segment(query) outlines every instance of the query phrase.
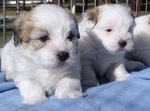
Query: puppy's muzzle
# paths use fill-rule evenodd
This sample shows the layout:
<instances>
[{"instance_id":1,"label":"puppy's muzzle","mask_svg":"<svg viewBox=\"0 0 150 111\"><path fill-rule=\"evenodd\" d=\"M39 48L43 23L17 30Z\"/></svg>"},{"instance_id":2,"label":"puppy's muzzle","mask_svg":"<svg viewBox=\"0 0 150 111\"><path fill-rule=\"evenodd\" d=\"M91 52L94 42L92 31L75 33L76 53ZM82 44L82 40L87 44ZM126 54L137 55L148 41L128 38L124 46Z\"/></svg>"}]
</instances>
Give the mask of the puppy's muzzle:
<instances>
[{"instance_id":1,"label":"puppy's muzzle","mask_svg":"<svg viewBox=\"0 0 150 111\"><path fill-rule=\"evenodd\" d=\"M58 53L57 56L59 60L63 62L64 61L66 61L69 57L69 53L64 51L62 51Z\"/></svg>"},{"instance_id":2,"label":"puppy's muzzle","mask_svg":"<svg viewBox=\"0 0 150 111\"><path fill-rule=\"evenodd\" d=\"M119 41L119 45L122 49L123 48L127 45L127 42L124 40L120 40L122 41Z\"/></svg>"}]
</instances>

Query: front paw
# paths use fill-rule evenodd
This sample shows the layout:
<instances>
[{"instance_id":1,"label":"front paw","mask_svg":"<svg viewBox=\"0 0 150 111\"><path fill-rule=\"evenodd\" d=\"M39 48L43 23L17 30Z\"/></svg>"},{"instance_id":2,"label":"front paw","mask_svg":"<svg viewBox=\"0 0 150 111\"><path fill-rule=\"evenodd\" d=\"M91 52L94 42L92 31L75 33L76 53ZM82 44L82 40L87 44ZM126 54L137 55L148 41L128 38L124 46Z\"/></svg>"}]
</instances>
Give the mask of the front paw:
<instances>
[{"instance_id":1,"label":"front paw","mask_svg":"<svg viewBox=\"0 0 150 111\"><path fill-rule=\"evenodd\" d=\"M5 76L5 80L8 81L13 81L12 76L11 78L11 74L6 74Z\"/></svg>"},{"instance_id":2,"label":"front paw","mask_svg":"<svg viewBox=\"0 0 150 111\"><path fill-rule=\"evenodd\" d=\"M72 98L80 98L86 96L85 94L79 91L70 91L65 93L57 95L56 94L57 98L61 99Z\"/></svg>"},{"instance_id":3,"label":"front paw","mask_svg":"<svg viewBox=\"0 0 150 111\"><path fill-rule=\"evenodd\" d=\"M109 81L112 81L110 82L114 81L118 81L127 80L130 75L127 73L124 73L120 74L115 74L111 75L108 77Z\"/></svg>"},{"instance_id":4,"label":"front paw","mask_svg":"<svg viewBox=\"0 0 150 111\"><path fill-rule=\"evenodd\" d=\"M129 78L129 74L122 74L117 76L116 76L115 80L118 81L127 80Z\"/></svg>"},{"instance_id":5,"label":"front paw","mask_svg":"<svg viewBox=\"0 0 150 111\"><path fill-rule=\"evenodd\" d=\"M145 65L142 63L137 61L135 66L135 70L139 71L140 70L144 69Z\"/></svg>"},{"instance_id":6,"label":"front paw","mask_svg":"<svg viewBox=\"0 0 150 111\"><path fill-rule=\"evenodd\" d=\"M23 101L24 104L30 104L30 105L39 103L47 99L45 96L41 96L43 97L30 98L25 98Z\"/></svg>"}]
</instances>

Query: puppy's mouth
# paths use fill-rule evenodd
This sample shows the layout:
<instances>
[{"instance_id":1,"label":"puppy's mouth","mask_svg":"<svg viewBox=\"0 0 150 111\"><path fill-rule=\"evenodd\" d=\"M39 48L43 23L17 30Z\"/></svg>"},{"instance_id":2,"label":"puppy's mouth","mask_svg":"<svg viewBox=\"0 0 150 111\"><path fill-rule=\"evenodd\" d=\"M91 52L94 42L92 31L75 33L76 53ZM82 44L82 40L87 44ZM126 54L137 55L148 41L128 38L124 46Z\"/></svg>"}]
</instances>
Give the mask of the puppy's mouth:
<instances>
[{"instance_id":1,"label":"puppy's mouth","mask_svg":"<svg viewBox=\"0 0 150 111\"><path fill-rule=\"evenodd\" d=\"M66 60L65 62L59 61L58 64L58 66L67 65L67 64Z\"/></svg>"},{"instance_id":2,"label":"puppy's mouth","mask_svg":"<svg viewBox=\"0 0 150 111\"><path fill-rule=\"evenodd\" d=\"M116 50L110 50L108 51L107 49L107 53L111 54L115 54L124 53L125 51L125 49L123 48L118 47Z\"/></svg>"},{"instance_id":3,"label":"puppy's mouth","mask_svg":"<svg viewBox=\"0 0 150 111\"><path fill-rule=\"evenodd\" d=\"M69 57L66 61L62 61L58 60L57 62L57 66L63 67L61 66L74 66L72 65L76 64L77 60L75 56L75 58L69 56Z\"/></svg>"},{"instance_id":4,"label":"puppy's mouth","mask_svg":"<svg viewBox=\"0 0 150 111\"><path fill-rule=\"evenodd\" d=\"M119 54L128 52L132 50L133 49L128 49L125 47L126 48L121 48L114 52L114 54L117 53Z\"/></svg>"},{"instance_id":5,"label":"puppy's mouth","mask_svg":"<svg viewBox=\"0 0 150 111\"><path fill-rule=\"evenodd\" d=\"M120 49L120 50L108 52L111 54L120 54L125 52L125 51Z\"/></svg>"},{"instance_id":6,"label":"puppy's mouth","mask_svg":"<svg viewBox=\"0 0 150 111\"><path fill-rule=\"evenodd\" d=\"M56 67L65 67L70 65L70 62L69 64L68 60L64 61L58 61L56 65Z\"/></svg>"},{"instance_id":7,"label":"puppy's mouth","mask_svg":"<svg viewBox=\"0 0 150 111\"><path fill-rule=\"evenodd\" d=\"M121 51L128 52L133 50L133 46L127 46L123 48L120 48L120 53Z\"/></svg>"},{"instance_id":8,"label":"puppy's mouth","mask_svg":"<svg viewBox=\"0 0 150 111\"><path fill-rule=\"evenodd\" d=\"M64 62L58 60L56 61L52 64L49 65L50 68L56 68L65 66L69 65L68 61L64 61Z\"/></svg>"},{"instance_id":9,"label":"puppy's mouth","mask_svg":"<svg viewBox=\"0 0 150 111\"><path fill-rule=\"evenodd\" d=\"M126 47L122 48L123 47L119 47L119 49L115 52L127 52L127 51Z\"/></svg>"}]
</instances>

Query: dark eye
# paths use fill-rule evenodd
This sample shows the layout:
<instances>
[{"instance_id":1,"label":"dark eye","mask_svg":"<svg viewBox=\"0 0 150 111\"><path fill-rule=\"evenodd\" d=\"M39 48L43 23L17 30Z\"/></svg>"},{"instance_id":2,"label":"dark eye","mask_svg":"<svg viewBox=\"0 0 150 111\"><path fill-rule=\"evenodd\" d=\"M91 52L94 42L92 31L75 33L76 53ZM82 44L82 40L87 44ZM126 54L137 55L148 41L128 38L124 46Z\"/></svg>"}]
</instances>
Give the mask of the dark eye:
<instances>
[{"instance_id":1,"label":"dark eye","mask_svg":"<svg viewBox=\"0 0 150 111\"><path fill-rule=\"evenodd\" d=\"M112 31L112 29L108 29L105 31L110 32Z\"/></svg>"},{"instance_id":2,"label":"dark eye","mask_svg":"<svg viewBox=\"0 0 150 111\"><path fill-rule=\"evenodd\" d=\"M50 39L49 38L46 34L45 36L40 37L39 39L40 41L45 42Z\"/></svg>"},{"instance_id":3,"label":"dark eye","mask_svg":"<svg viewBox=\"0 0 150 111\"><path fill-rule=\"evenodd\" d=\"M131 33L132 31L132 29L130 29L127 31Z\"/></svg>"},{"instance_id":4,"label":"dark eye","mask_svg":"<svg viewBox=\"0 0 150 111\"><path fill-rule=\"evenodd\" d=\"M74 36L75 35L71 34L66 38L71 41L72 41L74 37Z\"/></svg>"},{"instance_id":5,"label":"dark eye","mask_svg":"<svg viewBox=\"0 0 150 111\"><path fill-rule=\"evenodd\" d=\"M130 27L128 30L128 32L132 33L133 31L133 27Z\"/></svg>"}]
</instances>

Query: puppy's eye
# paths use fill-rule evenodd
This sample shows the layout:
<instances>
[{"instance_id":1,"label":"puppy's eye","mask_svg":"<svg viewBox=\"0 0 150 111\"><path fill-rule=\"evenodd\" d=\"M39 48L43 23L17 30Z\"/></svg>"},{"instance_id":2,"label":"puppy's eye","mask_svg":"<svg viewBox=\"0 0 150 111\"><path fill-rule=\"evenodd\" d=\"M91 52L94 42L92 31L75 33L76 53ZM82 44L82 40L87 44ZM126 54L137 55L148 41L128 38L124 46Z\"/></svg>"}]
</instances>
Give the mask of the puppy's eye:
<instances>
[{"instance_id":1,"label":"puppy's eye","mask_svg":"<svg viewBox=\"0 0 150 111\"><path fill-rule=\"evenodd\" d=\"M129 29L128 32L131 33L132 33L132 29Z\"/></svg>"},{"instance_id":2,"label":"puppy's eye","mask_svg":"<svg viewBox=\"0 0 150 111\"><path fill-rule=\"evenodd\" d=\"M129 33L132 33L133 31L133 27L130 27L128 30Z\"/></svg>"},{"instance_id":3,"label":"puppy's eye","mask_svg":"<svg viewBox=\"0 0 150 111\"><path fill-rule=\"evenodd\" d=\"M108 29L105 31L110 32L112 31L112 29Z\"/></svg>"},{"instance_id":4,"label":"puppy's eye","mask_svg":"<svg viewBox=\"0 0 150 111\"><path fill-rule=\"evenodd\" d=\"M74 37L73 34L71 34L66 38L70 41L72 41Z\"/></svg>"},{"instance_id":5,"label":"puppy's eye","mask_svg":"<svg viewBox=\"0 0 150 111\"><path fill-rule=\"evenodd\" d=\"M45 42L50 39L49 38L46 34L45 36L40 37L39 39L40 41Z\"/></svg>"}]
</instances>

